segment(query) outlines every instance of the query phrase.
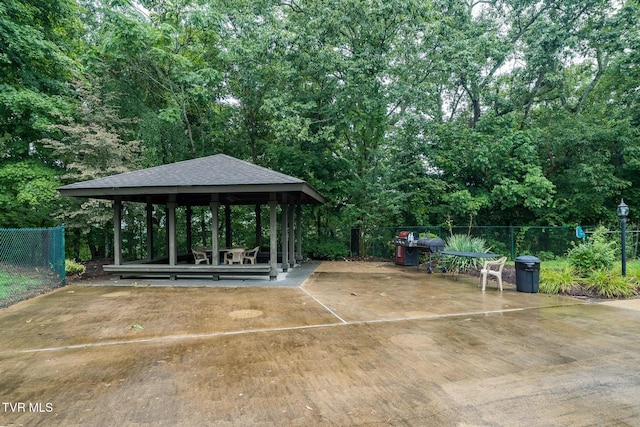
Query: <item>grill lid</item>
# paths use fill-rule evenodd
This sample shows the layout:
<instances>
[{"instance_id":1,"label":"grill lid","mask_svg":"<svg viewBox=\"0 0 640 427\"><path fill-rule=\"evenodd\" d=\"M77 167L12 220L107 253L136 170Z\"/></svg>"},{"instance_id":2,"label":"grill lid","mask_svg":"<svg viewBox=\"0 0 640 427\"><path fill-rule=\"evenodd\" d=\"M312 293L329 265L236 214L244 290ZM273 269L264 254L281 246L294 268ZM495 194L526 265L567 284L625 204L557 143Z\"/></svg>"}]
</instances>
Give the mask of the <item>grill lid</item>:
<instances>
[{"instance_id":1,"label":"grill lid","mask_svg":"<svg viewBox=\"0 0 640 427\"><path fill-rule=\"evenodd\" d=\"M418 238L418 246L428 247L431 252L439 252L443 250L445 245L443 240L440 238Z\"/></svg>"}]
</instances>

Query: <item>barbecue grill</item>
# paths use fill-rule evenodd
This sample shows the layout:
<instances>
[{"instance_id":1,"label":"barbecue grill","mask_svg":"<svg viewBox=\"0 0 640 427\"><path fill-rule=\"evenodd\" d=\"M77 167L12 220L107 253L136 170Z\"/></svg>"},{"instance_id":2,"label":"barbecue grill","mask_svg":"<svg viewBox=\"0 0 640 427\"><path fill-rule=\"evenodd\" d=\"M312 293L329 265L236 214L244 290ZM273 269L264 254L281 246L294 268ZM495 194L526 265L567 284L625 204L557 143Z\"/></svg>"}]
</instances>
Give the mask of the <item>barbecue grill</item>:
<instances>
[{"instance_id":1,"label":"barbecue grill","mask_svg":"<svg viewBox=\"0 0 640 427\"><path fill-rule=\"evenodd\" d=\"M427 269L428 274L432 272L432 254L439 255L444 249L444 241L439 238L418 238L416 233L406 231L402 231L392 240L396 248L396 256L395 263L399 265L410 266L419 266L419 252L421 251L429 254L429 263Z\"/></svg>"}]
</instances>

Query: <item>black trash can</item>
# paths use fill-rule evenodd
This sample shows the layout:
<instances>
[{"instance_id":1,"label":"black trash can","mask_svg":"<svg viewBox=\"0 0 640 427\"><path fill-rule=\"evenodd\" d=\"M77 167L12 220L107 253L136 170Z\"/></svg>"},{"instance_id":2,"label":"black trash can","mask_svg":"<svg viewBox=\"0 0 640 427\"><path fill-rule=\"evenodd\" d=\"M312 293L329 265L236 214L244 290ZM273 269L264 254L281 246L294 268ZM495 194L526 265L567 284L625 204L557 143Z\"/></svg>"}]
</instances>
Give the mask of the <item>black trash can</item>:
<instances>
[{"instance_id":1,"label":"black trash can","mask_svg":"<svg viewBox=\"0 0 640 427\"><path fill-rule=\"evenodd\" d=\"M515 259L516 279L516 289L520 292L537 293L539 288L540 259L536 257L527 255L523 256L520 256Z\"/></svg>"}]
</instances>

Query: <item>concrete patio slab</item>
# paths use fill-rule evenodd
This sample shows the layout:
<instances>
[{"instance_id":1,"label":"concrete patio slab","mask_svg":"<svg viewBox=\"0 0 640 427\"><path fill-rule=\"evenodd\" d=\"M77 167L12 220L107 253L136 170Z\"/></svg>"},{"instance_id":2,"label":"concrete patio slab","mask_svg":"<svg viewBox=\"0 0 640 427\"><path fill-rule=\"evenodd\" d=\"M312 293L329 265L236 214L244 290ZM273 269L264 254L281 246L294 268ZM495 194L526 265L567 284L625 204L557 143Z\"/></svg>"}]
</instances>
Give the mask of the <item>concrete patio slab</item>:
<instances>
[{"instance_id":1,"label":"concrete patio slab","mask_svg":"<svg viewBox=\"0 0 640 427\"><path fill-rule=\"evenodd\" d=\"M449 274L428 274L424 271L415 268L399 267L389 263L368 263L326 262L316 269L313 275L305 282L303 289L323 302L327 307L344 321L368 321L431 317L480 313L501 312L542 307L582 304L580 300L564 297L541 294L531 294L515 292L515 285L504 283L504 293L496 289L495 282L490 282L485 292L481 292L478 279L465 276L453 276Z\"/></svg>"},{"instance_id":2,"label":"concrete patio slab","mask_svg":"<svg viewBox=\"0 0 640 427\"><path fill-rule=\"evenodd\" d=\"M188 426L271 426L348 425L463 426L638 425L640 382L640 311L566 298L516 292L511 286L500 292L493 287L482 293L474 279L448 277L384 263L322 263L300 287L230 286L155 287L151 286L69 286L0 311L0 425L108 426L117 425Z\"/></svg>"},{"instance_id":3,"label":"concrete patio slab","mask_svg":"<svg viewBox=\"0 0 640 427\"><path fill-rule=\"evenodd\" d=\"M634 310L640 310L640 298L634 298L632 299L620 300L604 301L601 303L610 306L629 309Z\"/></svg>"}]
</instances>

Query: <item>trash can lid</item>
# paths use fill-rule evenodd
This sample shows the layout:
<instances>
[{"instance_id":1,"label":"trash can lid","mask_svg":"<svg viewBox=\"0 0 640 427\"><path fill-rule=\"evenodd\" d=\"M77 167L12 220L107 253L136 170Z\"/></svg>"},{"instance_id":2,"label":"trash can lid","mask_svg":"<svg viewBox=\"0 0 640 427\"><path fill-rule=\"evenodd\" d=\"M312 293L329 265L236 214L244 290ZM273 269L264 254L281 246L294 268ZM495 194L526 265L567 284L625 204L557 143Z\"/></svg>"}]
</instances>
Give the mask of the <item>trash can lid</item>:
<instances>
[{"instance_id":1,"label":"trash can lid","mask_svg":"<svg viewBox=\"0 0 640 427\"><path fill-rule=\"evenodd\" d=\"M541 261L540 259L534 256L527 255L523 255L515 258L515 262L530 263L540 263Z\"/></svg>"}]
</instances>

